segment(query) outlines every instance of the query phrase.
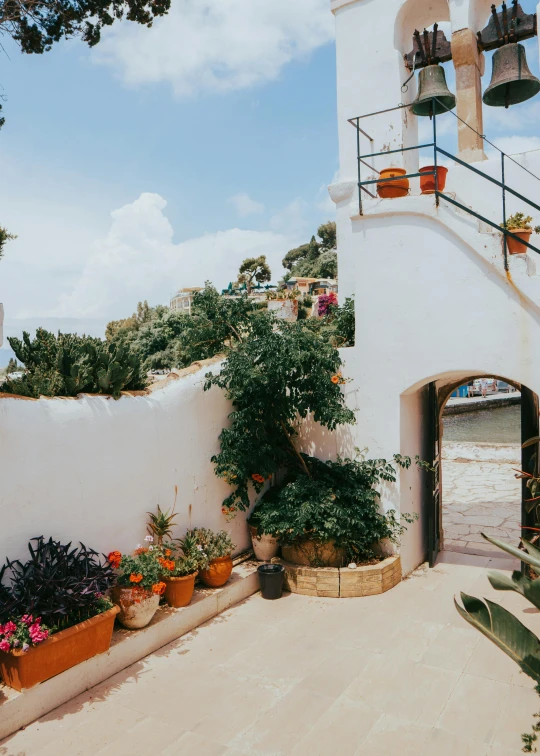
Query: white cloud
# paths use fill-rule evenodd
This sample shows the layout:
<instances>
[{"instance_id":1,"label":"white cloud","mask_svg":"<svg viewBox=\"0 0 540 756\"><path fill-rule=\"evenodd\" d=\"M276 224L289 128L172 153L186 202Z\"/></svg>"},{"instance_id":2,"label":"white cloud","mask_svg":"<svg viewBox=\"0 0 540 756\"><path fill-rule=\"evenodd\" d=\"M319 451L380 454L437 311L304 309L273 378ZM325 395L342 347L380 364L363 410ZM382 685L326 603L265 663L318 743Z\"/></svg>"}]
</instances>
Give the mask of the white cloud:
<instances>
[{"instance_id":1,"label":"white cloud","mask_svg":"<svg viewBox=\"0 0 540 756\"><path fill-rule=\"evenodd\" d=\"M234 205L239 216L244 217L254 214L260 213L264 211L264 204L261 203L254 200L246 193L239 193L229 198L229 202Z\"/></svg>"},{"instance_id":2,"label":"white cloud","mask_svg":"<svg viewBox=\"0 0 540 756\"><path fill-rule=\"evenodd\" d=\"M270 220L270 227L272 231L289 236L305 236L309 229L309 222L306 215L309 209L308 203L299 196L282 209L272 216Z\"/></svg>"},{"instance_id":3,"label":"white cloud","mask_svg":"<svg viewBox=\"0 0 540 756\"><path fill-rule=\"evenodd\" d=\"M240 262L247 256L266 255L276 281L282 274L281 261L286 251L298 243L300 230L295 232L292 222L282 232L241 230L236 228L205 235L176 244L173 243L173 229L164 213L167 202L157 194L143 193L138 199L111 213L112 223L107 235L93 244L85 265L70 291L61 295L57 306L45 316L88 318L105 316L109 319L124 317L131 313L138 301L146 299L151 303L167 303L171 293L179 287L201 285L209 278L220 289L236 278Z\"/></svg>"},{"instance_id":4,"label":"white cloud","mask_svg":"<svg viewBox=\"0 0 540 756\"><path fill-rule=\"evenodd\" d=\"M517 155L523 153L540 149L540 137L534 136L511 135L511 136L496 137L490 140L497 147L508 155ZM486 156L493 157L500 155L486 143Z\"/></svg>"},{"instance_id":5,"label":"white cloud","mask_svg":"<svg viewBox=\"0 0 540 756\"><path fill-rule=\"evenodd\" d=\"M328 0L173 0L169 14L155 22L151 29L128 23L117 24L105 33L103 41L93 52L95 62L108 65L117 71L128 85L134 85L169 82L177 95L188 96L204 92L223 92L251 87L257 83L275 79L286 64L307 54L333 39L334 26Z\"/></svg>"}]
</instances>

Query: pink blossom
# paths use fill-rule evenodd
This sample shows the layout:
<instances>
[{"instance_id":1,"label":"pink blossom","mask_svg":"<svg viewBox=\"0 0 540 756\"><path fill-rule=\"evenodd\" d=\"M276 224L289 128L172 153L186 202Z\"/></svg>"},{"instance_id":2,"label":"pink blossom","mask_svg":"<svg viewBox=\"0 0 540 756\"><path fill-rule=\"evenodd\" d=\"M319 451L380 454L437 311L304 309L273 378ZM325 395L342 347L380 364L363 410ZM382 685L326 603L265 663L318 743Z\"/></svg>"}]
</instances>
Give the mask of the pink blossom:
<instances>
[{"instance_id":1,"label":"pink blossom","mask_svg":"<svg viewBox=\"0 0 540 756\"><path fill-rule=\"evenodd\" d=\"M7 640L4 640L0 641L0 651L9 652L10 650L10 645L8 641Z\"/></svg>"},{"instance_id":2,"label":"pink blossom","mask_svg":"<svg viewBox=\"0 0 540 756\"><path fill-rule=\"evenodd\" d=\"M25 614L22 618L21 621L25 624L29 626L29 625L33 624L34 620L32 615Z\"/></svg>"},{"instance_id":3,"label":"pink blossom","mask_svg":"<svg viewBox=\"0 0 540 756\"><path fill-rule=\"evenodd\" d=\"M4 625L3 632L7 639L8 638L17 630L17 626L11 621L9 621Z\"/></svg>"}]
</instances>

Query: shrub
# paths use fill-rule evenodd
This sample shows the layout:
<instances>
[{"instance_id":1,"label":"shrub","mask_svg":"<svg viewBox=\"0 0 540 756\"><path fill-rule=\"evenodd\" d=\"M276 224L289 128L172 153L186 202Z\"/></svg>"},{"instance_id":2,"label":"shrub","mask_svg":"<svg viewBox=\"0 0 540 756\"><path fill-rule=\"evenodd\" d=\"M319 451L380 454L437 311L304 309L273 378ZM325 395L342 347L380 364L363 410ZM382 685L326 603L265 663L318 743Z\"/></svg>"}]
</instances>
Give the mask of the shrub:
<instances>
[{"instance_id":1,"label":"shrub","mask_svg":"<svg viewBox=\"0 0 540 756\"><path fill-rule=\"evenodd\" d=\"M210 561L214 559L226 556L231 555L236 546L227 532L223 530L216 533L209 529L205 528L195 528L187 532L186 537L194 540L196 549L202 551L203 555Z\"/></svg>"},{"instance_id":2,"label":"shrub","mask_svg":"<svg viewBox=\"0 0 540 756\"><path fill-rule=\"evenodd\" d=\"M330 308L338 305L338 300L336 295L333 291L328 294L319 296L318 303L318 315L321 317L329 314Z\"/></svg>"},{"instance_id":3,"label":"shrub","mask_svg":"<svg viewBox=\"0 0 540 756\"><path fill-rule=\"evenodd\" d=\"M7 560L0 574L3 599L0 603L0 623L28 614L41 618L47 626L64 629L90 618L109 608L111 604L102 596L114 583L114 571L107 565L102 563L98 553L82 545L72 548L71 542L65 545L50 538L46 540L41 536L31 540L28 545L30 559L26 562Z\"/></svg>"},{"instance_id":4,"label":"shrub","mask_svg":"<svg viewBox=\"0 0 540 756\"><path fill-rule=\"evenodd\" d=\"M354 299L351 297L346 299L342 307L331 307L329 318L334 330L334 336L333 341L336 347L349 346L354 346L355 342L355 316Z\"/></svg>"},{"instance_id":5,"label":"shrub","mask_svg":"<svg viewBox=\"0 0 540 756\"><path fill-rule=\"evenodd\" d=\"M162 549L162 555L160 564L166 568L165 575L171 577L178 577L190 575L200 570L208 567L208 556L199 546L197 538L192 532L188 532L183 539L178 539L178 545L171 545Z\"/></svg>"},{"instance_id":6,"label":"shrub","mask_svg":"<svg viewBox=\"0 0 540 756\"><path fill-rule=\"evenodd\" d=\"M97 338L60 333L56 336L41 328L36 331L35 339L31 340L29 334L24 332L22 341L13 337L7 338L18 359L26 366L25 374L20 378L8 380L0 387L0 391L36 398L40 396L75 396L81 392L110 394L119 399L122 390L132 390L143 389L146 385L146 380L139 357L126 344L104 342Z\"/></svg>"}]
</instances>

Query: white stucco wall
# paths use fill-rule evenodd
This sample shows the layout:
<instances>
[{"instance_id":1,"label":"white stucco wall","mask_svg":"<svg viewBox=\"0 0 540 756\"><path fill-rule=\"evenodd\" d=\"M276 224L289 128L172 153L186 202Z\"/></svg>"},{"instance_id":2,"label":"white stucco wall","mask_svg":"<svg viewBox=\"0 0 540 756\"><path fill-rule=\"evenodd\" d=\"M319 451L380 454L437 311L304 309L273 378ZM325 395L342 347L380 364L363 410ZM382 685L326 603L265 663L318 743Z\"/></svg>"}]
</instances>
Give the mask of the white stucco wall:
<instances>
[{"instance_id":1,"label":"white stucco wall","mask_svg":"<svg viewBox=\"0 0 540 756\"><path fill-rule=\"evenodd\" d=\"M195 372L189 373L146 395L122 397L119 401L94 395L75 399L41 399L37 401L0 397L0 559L25 557L27 541L34 536L52 536L63 541L81 541L101 552L133 550L144 538L148 511L172 508L176 498L177 523L174 536L181 536L188 527L201 526L229 530L239 551L250 545L244 516L240 515L228 524L221 512L221 502L231 489L215 476L210 458L219 450L218 436L227 419L230 406L219 389L203 392L204 375L210 368L206 365Z\"/></svg>"}]
</instances>

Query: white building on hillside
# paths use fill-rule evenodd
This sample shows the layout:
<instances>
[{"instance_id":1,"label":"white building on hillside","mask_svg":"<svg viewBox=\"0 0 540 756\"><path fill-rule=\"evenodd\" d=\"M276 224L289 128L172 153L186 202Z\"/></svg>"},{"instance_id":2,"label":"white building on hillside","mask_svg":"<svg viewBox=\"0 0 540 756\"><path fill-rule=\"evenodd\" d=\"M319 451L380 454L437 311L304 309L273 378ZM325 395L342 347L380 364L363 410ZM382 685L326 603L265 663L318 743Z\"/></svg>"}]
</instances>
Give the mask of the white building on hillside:
<instances>
[{"instance_id":1,"label":"white building on hillside","mask_svg":"<svg viewBox=\"0 0 540 756\"><path fill-rule=\"evenodd\" d=\"M193 287L189 288L184 288L179 290L170 300L170 309L174 311L178 311L185 314L191 314L191 307L194 295L203 289L201 287Z\"/></svg>"},{"instance_id":2,"label":"white building on hillside","mask_svg":"<svg viewBox=\"0 0 540 756\"><path fill-rule=\"evenodd\" d=\"M524 197L540 205L540 173L540 151L504 158L492 149L487 160L482 137L482 70L491 53L478 52L477 35L489 23L491 0L331 0L336 26L340 178L328 188L337 210L340 299L354 295L356 310L356 346L343 351L346 374L354 380L348 387L350 405L355 408L358 422L349 439L339 439L343 449L368 448L370 456L390 458L396 452L434 462L438 470L441 408L457 385L479 376L492 376L511 382L523 391L522 430L524 437L533 436L538 424L537 396L540 392L540 255L528 248L526 254L506 255L503 233L496 229L503 219L503 193L499 182L504 161L506 185L523 197L506 190L506 214L522 211L540 224L540 207L526 204ZM452 59L444 63L446 70L455 69L457 109L434 119L439 132L458 136L457 163L440 151L436 162L449 168L444 194L421 194L418 176L410 178L410 194L396 199L377 198L375 185L382 168L397 167L416 175L420 166L435 164L434 149L401 151L419 144L420 120L424 144L433 142L433 121L415 116L406 105L416 97L417 70L404 93L401 85L411 75L403 56L412 51L414 30L430 29L436 22L449 22ZM409 572L428 557L432 562L443 539L440 512L444 486L437 473L423 474L413 468L401 474L397 493L383 493L384 508L419 514L420 519L404 535L401 549L404 572ZM499 119L517 117L511 109L498 108Z\"/></svg>"}]
</instances>

